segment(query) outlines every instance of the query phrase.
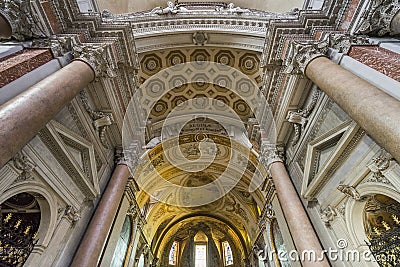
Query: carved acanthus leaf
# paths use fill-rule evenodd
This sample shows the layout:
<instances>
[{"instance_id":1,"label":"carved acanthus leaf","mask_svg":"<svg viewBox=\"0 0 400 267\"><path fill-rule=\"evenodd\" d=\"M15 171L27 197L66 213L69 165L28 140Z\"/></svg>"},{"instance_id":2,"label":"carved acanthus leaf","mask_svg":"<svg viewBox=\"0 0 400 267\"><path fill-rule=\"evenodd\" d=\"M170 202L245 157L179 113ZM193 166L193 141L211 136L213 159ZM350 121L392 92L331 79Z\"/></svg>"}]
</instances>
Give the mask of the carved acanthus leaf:
<instances>
[{"instance_id":1,"label":"carved acanthus leaf","mask_svg":"<svg viewBox=\"0 0 400 267\"><path fill-rule=\"evenodd\" d=\"M34 13L31 5L31 1L27 0L21 0L17 1L11 0L2 0L0 3L0 13L7 19L11 26L12 30L12 37L20 41L23 41L27 39L37 38L41 38L46 37L46 35L39 25L39 20Z\"/></svg>"},{"instance_id":2,"label":"carved acanthus leaf","mask_svg":"<svg viewBox=\"0 0 400 267\"><path fill-rule=\"evenodd\" d=\"M352 45L371 45L371 43L368 38L367 36L359 35L339 34L335 34L333 33L328 36L329 47L335 49L339 51L339 53L348 54L349 51Z\"/></svg>"},{"instance_id":3,"label":"carved acanthus leaf","mask_svg":"<svg viewBox=\"0 0 400 267\"><path fill-rule=\"evenodd\" d=\"M93 44L89 45L77 45L73 47L73 55L75 60L79 60L84 62L88 64L93 70L95 74L96 78L102 77L105 78L112 78L116 76L111 63L111 60L109 60L108 48L107 45L97 45Z\"/></svg>"},{"instance_id":4,"label":"carved acanthus leaf","mask_svg":"<svg viewBox=\"0 0 400 267\"><path fill-rule=\"evenodd\" d=\"M268 168L272 163L279 162L284 162L284 153L283 149L279 148L272 144L267 143L261 145L261 152L259 156L259 161L263 164Z\"/></svg>"},{"instance_id":5,"label":"carved acanthus leaf","mask_svg":"<svg viewBox=\"0 0 400 267\"><path fill-rule=\"evenodd\" d=\"M359 26L354 33L359 34L364 34L382 36L388 34L392 35L395 34L399 34L399 29L395 33L391 27L391 23L396 14L400 11L400 0L372 0L370 3L368 8L366 8L363 17Z\"/></svg>"},{"instance_id":6,"label":"carved acanthus leaf","mask_svg":"<svg viewBox=\"0 0 400 267\"><path fill-rule=\"evenodd\" d=\"M328 41L322 41L318 42L314 41L310 41L305 43L301 43L296 41L292 41L291 44L290 53L286 60L286 66L285 73L292 74L305 74L305 70L308 64L314 59L318 57L325 56L328 50Z\"/></svg>"},{"instance_id":7,"label":"carved acanthus leaf","mask_svg":"<svg viewBox=\"0 0 400 267\"><path fill-rule=\"evenodd\" d=\"M48 48L51 49L52 53L54 57L58 57L63 56L68 53L72 51L74 46L78 45L79 41L77 37L78 36L70 35L61 35L57 36L53 36L49 38L41 39L37 39L33 40L32 45L32 47Z\"/></svg>"}]
</instances>

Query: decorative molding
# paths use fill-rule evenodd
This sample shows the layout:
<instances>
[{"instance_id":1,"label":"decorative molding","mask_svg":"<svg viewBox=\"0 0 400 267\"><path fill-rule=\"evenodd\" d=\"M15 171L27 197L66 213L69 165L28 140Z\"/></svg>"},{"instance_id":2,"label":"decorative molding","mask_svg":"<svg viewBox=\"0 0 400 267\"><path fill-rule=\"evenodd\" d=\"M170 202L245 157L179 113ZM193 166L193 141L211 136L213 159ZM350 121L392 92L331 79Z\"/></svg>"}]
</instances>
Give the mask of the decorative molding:
<instances>
[{"instance_id":1,"label":"decorative molding","mask_svg":"<svg viewBox=\"0 0 400 267\"><path fill-rule=\"evenodd\" d=\"M328 41L310 41L303 43L296 41L291 41L290 47L290 51L288 56L286 59L286 66L285 73L290 74L305 74L306 67L311 61L318 57L325 56L328 50Z\"/></svg>"},{"instance_id":2,"label":"decorative molding","mask_svg":"<svg viewBox=\"0 0 400 267\"><path fill-rule=\"evenodd\" d=\"M352 186L347 185L343 184L339 184L337 187L337 191L338 190L344 194L348 197L349 197L357 201L360 201L361 199L361 197L358 191Z\"/></svg>"},{"instance_id":3,"label":"decorative molding","mask_svg":"<svg viewBox=\"0 0 400 267\"><path fill-rule=\"evenodd\" d=\"M19 151L12 159L13 164L15 168L21 172L15 182L25 181L28 180L33 179L32 174L32 173L36 166L36 164L29 159L24 153L23 151Z\"/></svg>"},{"instance_id":4,"label":"decorative molding","mask_svg":"<svg viewBox=\"0 0 400 267\"><path fill-rule=\"evenodd\" d=\"M93 121L93 125L97 132L98 132L101 143L105 148L109 148L106 138L105 134L108 127L114 123L114 120L112 112L95 111L90 107L89 102L87 95L85 91L81 91L80 96L83 106L90 116Z\"/></svg>"},{"instance_id":5,"label":"decorative molding","mask_svg":"<svg viewBox=\"0 0 400 267\"><path fill-rule=\"evenodd\" d=\"M332 208L329 204L326 208L320 211L320 217L322 221L328 227L330 227L331 223L335 218L337 215L337 213L334 208Z\"/></svg>"},{"instance_id":6,"label":"decorative molding","mask_svg":"<svg viewBox=\"0 0 400 267\"><path fill-rule=\"evenodd\" d=\"M195 32L193 35L193 39L192 37L193 42L195 45L199 45L203 46L207 43L208 39L208 37L207 33L203 32Z\"/></svg>"},{"instance_id":7,"label":"decorative molding","mask_svg":"<svg viewBox=\"0 0 400 267\"><path fill-rule=\"evenodd\" d=\"M116 74L112 65L109 60L108 50L108 46L104 44L98 45L92 44L88 45L88 44L84 45L81 44L73 46L72 53L75 59L75 60L79 60L84 62L88 64L93 70L97 79L101 77L106 78L115 78Z\"/></svg>"},{"instance_id":8,"label":"decorative molding","mask_svg":"<svg viewBox=\"0 0 400 267\"><path fill-rule=\"evenodd\" d=\"M40 29L39 22L37 16L33 13L32 1L26 0L13 1L11 0L4 0L0 2L0 14L4 16L10 24L12 29L12 37L19 41L23 41L28 39L37 38L42 38L47 36L41 28Z\"/></svg>"},{"instance_id":9,"label":"decorative molding","mask_svg":"<svg viewBox=\"0 0 400 267\"><path fill-rule=\"evenodd\" d=\"M315 90L312 96L312 100L311 101L307 106L306 108L298 110L297 112L291 111L289 111L286 118L289 122L293 124L295 132L294 137L292 141L292 146L296 146L301 136L301 134L304 129L306 124L307 124L308 118L313 110L317 104L320 95L320 91L319 90Z\"/></svg>"},{"instance_id":10,"label":"decorative molding","mask_svg":"<svg viewBox=\"0 0 400 267\"><path fill-rule=\"evenodd\" d=\"M333 33L329 35L328 40L329 48L334 48L332 49L338 50L339 53L348 54L352 45L371 45L371 43L368 38L369 37L361 35L357 35L341 34Z\"/></svg>"},{"instance_id":11,"label":"decorative molding","mask_svg":"<svg viewBox=\"0 0 400 267\"><path fill-rule=\"evenodd\" d=\"M394 17L400 10L400 0L371 0L370 4L365 10L365 12L362 17L361 22L355 32L357 34L367 34L373 36L382 36L388 34L392 35L400 33L397 28L398 32L393 32L391 28L391 24Z\"/></svg>"}]
</instances>

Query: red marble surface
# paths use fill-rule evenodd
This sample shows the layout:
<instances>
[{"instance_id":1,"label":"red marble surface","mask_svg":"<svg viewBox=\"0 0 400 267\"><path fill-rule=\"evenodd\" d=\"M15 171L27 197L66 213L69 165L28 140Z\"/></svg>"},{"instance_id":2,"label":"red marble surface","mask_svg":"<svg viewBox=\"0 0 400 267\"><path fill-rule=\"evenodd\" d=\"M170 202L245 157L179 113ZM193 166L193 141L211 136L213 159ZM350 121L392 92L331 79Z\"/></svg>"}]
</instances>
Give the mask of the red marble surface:
<instances>
[{"instance_id":1,"label":"red marble surface","mask_svg":"<svg viewBox=\"0 0 400 267\"><path fill-rule=\"evenodd\" d=\"M53 59L52 52L48 49L25 49L7 57L0 59L0 87L2 87L46 63Z\"/></svg>"},{"instance_id":2,"label":"red marble surface","mask_svg":"<svg viewBox=\"0 0 400 267\"><path fill-rule=\"evenodd\" d=\"M374 69L395 80L400 82L400 55L396 53L386 49L376 46L352 46L349 53L349 56L358 61Z\"/></svg>"},{"instance_id":3,"label":"red marble surface","mask_svg":"<svg viewBox=\"0 0 400 267\"><path fill-rule=\"evenodd\" d=\"M57 34L61 33L61 27L51 6L49 2L50 1L41 1L41 4L46 14L48 20L54 33Z\"/></svg>"},{"instance_id":4,"label":"red marble surface","mask_svg":"<svg viewBox=\"0 0 400 267\"><path fill-rule=\"evenodd\" d=\"M350 25L358 6L360 3L360 0L352 0L350 5L347 11L346 12L344 20L341 23L339 27L339 30L342 31L347 31ZM363 3L363 2L361 3L362 5Z\"/></svg>"}]
</instances>

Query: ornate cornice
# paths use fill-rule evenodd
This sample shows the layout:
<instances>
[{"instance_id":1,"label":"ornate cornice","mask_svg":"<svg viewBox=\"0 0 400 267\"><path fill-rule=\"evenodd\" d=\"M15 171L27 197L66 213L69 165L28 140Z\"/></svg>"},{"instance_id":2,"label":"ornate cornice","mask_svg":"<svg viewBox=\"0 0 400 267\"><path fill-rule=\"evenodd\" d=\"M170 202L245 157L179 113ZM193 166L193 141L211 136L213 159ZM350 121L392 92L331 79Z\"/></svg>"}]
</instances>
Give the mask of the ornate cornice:
<instances>
[{"instance_id":1,"label":"ornate cornice","mask_svg":"<svg viewBox=\"0 0 400 267\"><path fill-rule=\"evenodd\" d=\"M393 32L391 25L393 19L400 10L400 0L372 0L369 5L365 10L367 11L362 18L361 22L359 26L354 33L359 34L367 34L372 36L376 35L381 36L388 34L392 35L400 33L400 30Z\"/></svg>"},{"instance_id":2,"label":"ornate cornice","mask_svg":"<svg viewBox=\"0 0 400 267\"><path fill-rule=\"evenodd\" d=\"M310 41L303 43L296 41L292 41L290 47L290 52L288 57L286 60L286 66L285 73L290 74L305 74L306 67L311 61L318 57L325 56L328 50L328 43L325 41L320 41L318 42L314 41Z\"/></svg>"},{"instance_id":3,"label":"ornate cornice","mask_svg":"<svg viewBox=\"0 0 400 267\"><path fill-rule=\"evenodd\" d=\"M116 76L111 63L107 52L108 50L108 46L104 44L99 45L95 44L88 44L84 45L80 44L73 47L72 53L76 61L77 60L82 61L88 64L93 70L95 74L96 78L102 77L105 78L112 78Z\"/></svg>"},{"instance_id":4,"label":"ornate cornice","mask_svg":"<svg viewBox=\"0 0 400 267\"><path fill-rule=\"evenodd\" d=\"M41 38L46 37L44 31L40 28L39 24L35 18L31 4L31 1L25 0L16 1L8 0L0 1L0 13L7 19L11 26L12 30L12 37L20 41L23 41L27 39L37 38Z\"/></svg>"}]
</instances>

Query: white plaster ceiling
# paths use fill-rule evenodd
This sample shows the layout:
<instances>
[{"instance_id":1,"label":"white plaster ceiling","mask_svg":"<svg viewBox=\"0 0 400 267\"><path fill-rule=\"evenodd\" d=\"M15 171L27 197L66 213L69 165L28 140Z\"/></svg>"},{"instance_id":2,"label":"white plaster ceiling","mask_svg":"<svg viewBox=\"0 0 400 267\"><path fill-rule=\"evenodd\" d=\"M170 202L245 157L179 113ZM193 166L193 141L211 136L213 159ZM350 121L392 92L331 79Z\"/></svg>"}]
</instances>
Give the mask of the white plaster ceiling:
<instances>
[{"instance_id":1,"label":"white plaster ceiling","mask_svg":"<svg viewBox=\"0 0 400 267\"><path fill-rule=\"evenodd\" d=\"M139 0L97 0L100 10L107 9L115 14L136 12L141 11L150 10L155 7L160 6L165 7L167 2L166 0L145 0L147 1ZM234 0L232 1L217 1L220 2L230 3L233 2L237 6L244 8L256 9L261 10L281 13L282 12L286 12L296 7L301 9L305 0L286 0L282 1L274 0ZM204 0L200 1L196 0L186 0L178 2L217 2L212 0Z\"/></svg>"}]
</instances>

